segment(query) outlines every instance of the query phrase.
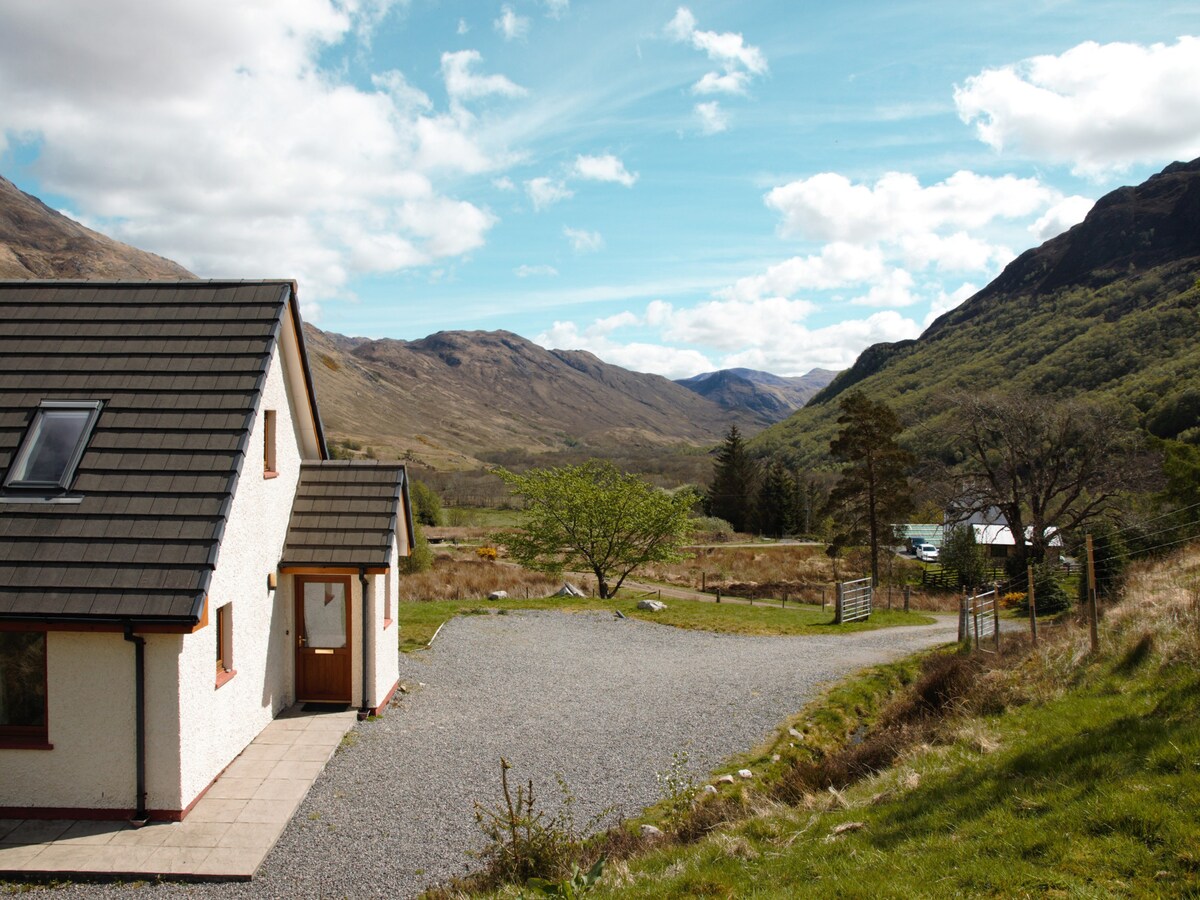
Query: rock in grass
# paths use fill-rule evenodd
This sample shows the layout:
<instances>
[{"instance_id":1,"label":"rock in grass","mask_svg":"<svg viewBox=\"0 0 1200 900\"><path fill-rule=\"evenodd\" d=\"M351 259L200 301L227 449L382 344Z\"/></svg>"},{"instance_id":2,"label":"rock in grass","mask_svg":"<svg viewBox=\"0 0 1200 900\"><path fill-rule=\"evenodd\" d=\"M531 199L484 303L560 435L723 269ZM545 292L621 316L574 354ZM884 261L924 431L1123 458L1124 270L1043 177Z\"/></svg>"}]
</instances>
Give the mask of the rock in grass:
<instances>
[{"instance_id":1,"label":"rock in grass","mask_svg":"<svg viewBox=\"0 0 1200 900\"><path fill-rule=\"evenodd\" d=\"M727 774L723 775L717 779L718 783L728 784L732 784L736 781L732 774Z\"/></svg>"},{"instance_id":2,"label":"rock in grass","mask_svg":"<svg viewBox=\"0 0 1200 900\"><path fill-rule=\"evenodd\" d=\"M506 591L500 590L491 592L487 595L487 599L493 601L507 599L508 595Z\"/></svg>"},{"instance_id":3,"label":"rock in grass","mask_svg":"<svg viewBox=\"0 0 1200 900\"><path fill-rule=\"evenodd\" d=\"M649 838L653 838L661 836L663 833L660 829L655 826L648 824L642 824L640 827L642 835Z\"/></svg>"},{"instance_id":4,"label":"rock in grass","mask_svg":"<svg viewBox=\"0 0 1200 900\"><path fill-rule=\"evenodd\" d=\"M638 609L656 612L662 611L666 609L666 605L660 601L649 599L644 599L638 602L637 607Z\"/></svg>"},{"instance_id":5,"label":"rock in grass","mask_svg":"<svg viewBox=\"0 0 1200 900\"><path fill-rule=\"evenodd\" d=\"M709 784L704 786L704 793L714 794L718 793L717 788L713 785Z\"/></svg>"},{"instance_id":6,"label":"rock in grass","mask_svg":"<svg viewBox=\"0 0 1200 900\"><path fill-rule=\"evenodd\" d=\"M749 779L753 778L753 772L748 769L742 769L738 771L739 778L740 777L743 779Z\"/></svg>"}]
</instances>

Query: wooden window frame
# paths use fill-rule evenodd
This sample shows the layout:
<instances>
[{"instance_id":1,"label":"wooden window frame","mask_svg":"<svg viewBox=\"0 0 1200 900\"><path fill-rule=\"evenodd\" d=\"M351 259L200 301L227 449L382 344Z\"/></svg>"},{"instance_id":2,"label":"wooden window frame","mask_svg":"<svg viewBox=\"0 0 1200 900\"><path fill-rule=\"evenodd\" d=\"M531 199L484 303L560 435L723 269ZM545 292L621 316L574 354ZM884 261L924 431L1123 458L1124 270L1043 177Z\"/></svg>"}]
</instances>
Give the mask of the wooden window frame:
<instances>
[{"instance_id":1,"label":"wooden window frame","mask_svg":"<svg viewBox=\"0 0 1200 900\"><path fill-rule=\"evenodd\" d=\"M48 704L49 696L48 673L48 640L47 631L33 631L42 635L42 667L43 689L43 724L38 726L24 726L0 725L0 749L52 750L53 746L48 740L49 711ZM23 631L18 633L31 633Z\"/></svg>"},{"instance_id":2,"label":"wooden window frame","mask_svg":"<svg viewBox=\"0 0 1200 900\"><path fill-rule=\"evenodd\" d=\"M215 688L219 689L237 674L236 670L233 666L233 618L232 601L215 609L216 658L216 679Z\"/></svg>"},{"instance_id":3,"label":"wooden window frame","mask_svg":"<svg viewBox=\"0 0 1200 900\"><path fill-rule=\"evenodd\" d=\"M273 409L266 409L264 415L264 478L268 479L277 477L279 473L277 466L277 411Z\"/></svg>"}]
</instances>

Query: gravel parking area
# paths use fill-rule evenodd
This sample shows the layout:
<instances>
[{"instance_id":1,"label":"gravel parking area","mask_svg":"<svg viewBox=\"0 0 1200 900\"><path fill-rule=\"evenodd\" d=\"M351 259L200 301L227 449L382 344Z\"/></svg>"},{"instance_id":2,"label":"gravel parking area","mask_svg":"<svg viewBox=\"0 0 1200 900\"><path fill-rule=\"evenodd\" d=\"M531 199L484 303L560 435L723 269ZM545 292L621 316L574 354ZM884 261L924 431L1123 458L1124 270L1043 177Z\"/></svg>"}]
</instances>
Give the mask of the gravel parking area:
<instances>
[{"instance_id":1,"label":"gravel parking area","mask_svg":"<svg viewBox=\"0 0 1200 900\"><path fill-rule=\"evenodd\" d=\"M460 617L446 624L432 649L401 658L402 681L416 690L402 696L383 719L358 724L344 748L334 756L252 883L237 885L145 885L136 896L289 897L412 897L424 887L466 871L480 836L472 814L475 800L493 805L499 797L499 758L509 759L516 779L533 778L541 797L552 803L559 797L554 775L561 772L576 796L580 824L605 806L630 816L660 798L656 774L670 770L673 752L687 748L694 772L703 776L728 756L756 744L815 695L822 684L867 666L955 639L955 621L943 618L934 626L888 629L851 635L759 638L688 631L596 613L525 612L516 614ZM60 891L67 896L129 896L129 887L77 885Z\"/></svg>"}]
</instances>

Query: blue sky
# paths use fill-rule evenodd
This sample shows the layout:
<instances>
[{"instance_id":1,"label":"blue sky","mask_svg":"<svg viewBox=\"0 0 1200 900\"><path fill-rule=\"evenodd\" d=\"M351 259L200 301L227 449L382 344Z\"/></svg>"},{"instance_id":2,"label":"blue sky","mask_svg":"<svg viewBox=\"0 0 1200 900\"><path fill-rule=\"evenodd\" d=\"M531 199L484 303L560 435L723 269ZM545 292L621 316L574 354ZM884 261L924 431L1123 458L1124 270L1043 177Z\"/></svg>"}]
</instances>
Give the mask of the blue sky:
<instances>
[{"instance_id":1,"label":"blue sky","mask_svg":"<svg viewBox=\"0 0 1200 900\"><path fill-rule=\"evenodd\" d=\"M239 0L160 4L129 0L8 0L0 10L0 173L91 227L177 260L204 277L296 277L307 317L344 334L412 339L446 329L509 329L551 347L589 349L610 362L676 377L737 364L786 374L847 366L869 343L910 337L994 277L1009 259L1080 220L1093 200L1118 185L1139 182L1170 161L1200 156L1200 10L1194 3L689 2L552 0L456 3L425 0Z\"/></svg>"}]
</instances>

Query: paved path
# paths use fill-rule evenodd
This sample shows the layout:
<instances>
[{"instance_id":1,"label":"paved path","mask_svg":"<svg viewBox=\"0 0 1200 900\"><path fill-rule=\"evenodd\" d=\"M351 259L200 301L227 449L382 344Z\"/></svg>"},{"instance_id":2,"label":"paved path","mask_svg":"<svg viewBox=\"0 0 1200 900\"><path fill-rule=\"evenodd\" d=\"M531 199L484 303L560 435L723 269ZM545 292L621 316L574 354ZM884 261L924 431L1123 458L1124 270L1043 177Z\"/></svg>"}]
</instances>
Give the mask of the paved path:
<instances>
[{"instance_id":1,"label":"paved path","mask_svg":"<svg viewBox=\"0 0 1200 900\"><path fill-rule=\"evenodd\" d=\"M309 714L297 707L286 711L268 725L225 771L181 823L153 822L137 829L123 821L79 821L60 819L0 819L0 876L17 880L32 875L51 877L90 875L133 878L160 875L236 880L250 879L287 825L312 784L356 720L356 712Z\"/></svg>"},{"instance_id":2,"label":"paved path","mask_svg":"<svg viewBox=\"0 0 1200 900\"><path fill-rule=\"evenodd\" d=\"M816 696L822 685L864 667L955 639L955 622L841 635L765 638L687 631L606 614L546 612L460 617L448 623L431 649L402 657L402 678L413 688L382 719L357 724L346 747L334 755L251 883L220 885L148 885L138 889L136 897L412 897L427 885L466 871L481 840L473 815L473 803L495 804L499 796L499 757L510 759L516 780L534 779L539 796L553 808L558 798L554 775L562 774L576 796L579 824L607 806L629 816L661 797L656 775L670 770L674 753L687 749L692 770L702 778L730 756L767 738L779 722ZM63 896L125 896L129 888L93 885L63 889Z\"/></svg>"}]
</instances>

